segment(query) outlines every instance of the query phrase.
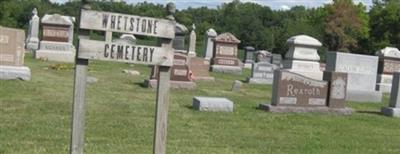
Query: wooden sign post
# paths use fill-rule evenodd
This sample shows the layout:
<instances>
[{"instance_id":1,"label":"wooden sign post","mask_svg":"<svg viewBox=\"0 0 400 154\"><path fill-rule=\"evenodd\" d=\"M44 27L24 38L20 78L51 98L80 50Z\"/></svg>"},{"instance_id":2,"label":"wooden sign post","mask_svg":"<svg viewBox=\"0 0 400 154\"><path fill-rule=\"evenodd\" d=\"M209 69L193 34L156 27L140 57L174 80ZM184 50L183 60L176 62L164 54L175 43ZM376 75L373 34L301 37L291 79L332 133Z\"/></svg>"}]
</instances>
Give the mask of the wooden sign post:
<instances>
[{"instance_id":1,"label":"wooden sign post","mask_svg":"<svg viewBox=\"0 0 400 154\"><path fill-rule=\"evenodd\" d=\"M167 19L162 19L130 15L108 12L95 11L91 10L89 0L83 0L83 7L81 10L79 28L79 38L78 51L76 61L74 87L72 125L70 148L70 154L82 154L84 145L85 106L85 98L87 70L89 60L99 60L131 63L149 65L158 65L160 70L157 90L156 107L156 114L154 134L153 154L164 154L166 147L167 127L169 96L170 72L170 68L173 64L173 55L172 40L175 36L175 21L173 15L175 12L175 6L171 3L167 4L168 14ZM151 46L135 45L119 43L113 43L111 40L112 32L124 33L138 35L150 36L158 38L159 46L155 47ZM90 40L89 35L90 30L104 31L106 35L106 41L100 41Z\"/></svg>"}]
</instances>

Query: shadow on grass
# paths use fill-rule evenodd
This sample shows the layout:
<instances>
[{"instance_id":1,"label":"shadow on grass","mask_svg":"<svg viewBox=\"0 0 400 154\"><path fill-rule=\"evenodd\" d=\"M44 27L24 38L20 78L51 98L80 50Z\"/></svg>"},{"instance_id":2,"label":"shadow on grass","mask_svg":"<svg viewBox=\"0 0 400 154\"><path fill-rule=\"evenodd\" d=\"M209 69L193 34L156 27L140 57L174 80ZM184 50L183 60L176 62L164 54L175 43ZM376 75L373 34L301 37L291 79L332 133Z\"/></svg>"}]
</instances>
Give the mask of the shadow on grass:
<instances>
[{"instance_id":1,"label":"shadow on grass","mask_svg":"<svg viewBox=\"0 0 400 154\"><path fill-rule=\"evenodd\" d=\"M184 107L189 109L192 110L193 108L193 106L191 105L184 105Z\"/></svg>"},{"instance_id":2,"label":"shadow on grass","mask_svg":"<svg viewBox=\"0 0 400 154\"><path fill-rule=\"evenodd\" d=\"M378 115L383 115L381 112L377 111L364 111L360 110L362 111L355 111L358 113L373 114Z\"/></svg>"},{"instance_id":3,"label":"shadow on grass","mask_svg":"<svg viewBox=\"0 0 400 154\"><path fill-rule=\"evenodd\" d=\"M142 88L148 88L148 87L145 82L134 82L134 85L137 85L141 87Z\"/></svg>"}]
</instances>

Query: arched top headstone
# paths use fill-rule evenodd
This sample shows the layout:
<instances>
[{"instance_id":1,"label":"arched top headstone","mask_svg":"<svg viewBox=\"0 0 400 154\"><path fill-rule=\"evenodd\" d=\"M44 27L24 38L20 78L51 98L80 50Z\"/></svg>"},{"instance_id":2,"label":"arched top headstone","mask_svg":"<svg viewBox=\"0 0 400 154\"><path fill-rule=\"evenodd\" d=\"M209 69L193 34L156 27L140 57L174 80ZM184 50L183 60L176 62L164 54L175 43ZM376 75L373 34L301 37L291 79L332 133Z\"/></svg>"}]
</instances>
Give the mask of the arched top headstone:
<instances>
[{"instance_id":1,"label":"arched top headstone","mask_svg":"<svg viewBox=\"0 0 400 154\"><path fill-rule=\"evenodd\" d=\"M212 37L216 37L218 35L216 31L212 28L208 29L206 33L208 35L206 36Z\"/></svg>"},{"instance_id":2,"label":"arched top headstone","mask_svg":"<svg viewBox=\"0 0 400 154\"><path fill-rule=\"evenodd\" d=\"M308 46L321 47L322 45L322 43L316 39L312 37L305 35L296 35L298 36L294 36L288 39L287 42L288 45L304 45Z\"/></svg>"},{"instance_id":3,"label":"arched top headstone","mask_svg":"<svg viewBox=\"0 0 400 154\"><path fill-rule=\"evenodd\" d=\"M228 43L239 44L241 41L238 39L232 34L228 32L221 34L217 36L214 40L217 42Z\"/></svg>"},{"instance_id":4,"label":"arched top headstone","mask_svg":"<svg viewBox=\"0 0 400 154\"><path fill-rule=\"evenodd\" d=\"M378 56L385 57L400 58L400 53L399 49L392 47L387 47L385 48L380 50L375 53Z\"/></svg>"}]
</instances>

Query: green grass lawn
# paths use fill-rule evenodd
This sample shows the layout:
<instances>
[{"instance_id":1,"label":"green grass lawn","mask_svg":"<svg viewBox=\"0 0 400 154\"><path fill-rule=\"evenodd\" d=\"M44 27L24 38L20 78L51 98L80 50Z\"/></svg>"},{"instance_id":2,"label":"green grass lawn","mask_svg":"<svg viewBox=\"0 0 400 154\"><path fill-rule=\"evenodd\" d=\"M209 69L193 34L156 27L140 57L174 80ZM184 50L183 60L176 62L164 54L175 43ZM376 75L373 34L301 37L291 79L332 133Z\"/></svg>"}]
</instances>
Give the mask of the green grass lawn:
<instances>
[{"instance_id":1,"label":"green grass lawn","mask_svg":"<svg viewBox=\"0 0 400 154\"><path fill-rule=\"evenodd\" d=\"M386 95L383 103L377 104L367 103L363 104L349 103L357 112L350 116L340 116L332 114L297 114L269 113L255 109L259 103L269 102L271 97L271 86L244 84L240 92L230 92L231 85L234 80L243 80L251 73L247 69L243 75L231 75L215 73L210 73L216 78L216 82L197 82L198 87L196 91L176 90L171 90L170 106L168 124L167 153L176 154L241 153L245 154L260 153L317 153L400 153L400 119L386 117L379 114L380 108L388 105L388 96ZM73 65L67 65L67 69L57 70L49 68L53 63L33 60L30 55L26 55L26 65L32 69L32 81L0 81L0 153L68 153L69 148L73 83ZM98 82L87 86L86 108L85 153L136 153L140 154L152 152L155 100L156 90L140 87L144 80L149 76L149 67L129 64L92 61L89 65L89 75L97 78ZM199 112L191 109L192 96L217 96L226 97L235 102L235 111L231 113L219 113ZM133 77L123 73L122 69L135 69L140 71L143 75Z\"/></svg>"}]
</instances>

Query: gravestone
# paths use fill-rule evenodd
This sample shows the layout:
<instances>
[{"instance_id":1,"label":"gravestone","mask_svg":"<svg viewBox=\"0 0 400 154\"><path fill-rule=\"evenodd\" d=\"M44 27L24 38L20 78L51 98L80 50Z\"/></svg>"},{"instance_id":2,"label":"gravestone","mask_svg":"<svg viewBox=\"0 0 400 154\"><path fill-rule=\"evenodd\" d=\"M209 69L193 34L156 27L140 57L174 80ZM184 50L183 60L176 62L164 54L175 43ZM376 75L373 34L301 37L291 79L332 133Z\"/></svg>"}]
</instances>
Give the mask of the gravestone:
<instances>
[{"instance_id":1,"label":"gravestone","mask_svg":"<svg viewBox=\"0 0 400 154\"><path fill-rule=\"evenodd\" d=\"M237 58L238 54L238 49L237 47L240 42L235 36L230 33L225 33L218 35L214 40L215 45L214 56L212 59L211 64L211 70L214 72L218 72L236 74L241 74L242 72L242 65L241 61Z\"/></svg>"},{"instance_id":2,"label":"gravestone","mask_svg":"<svg viewBox=\"0 0 400 154\"><path fill-rule=\"evenodd\" d=\"M243 61L244 65L244 68L251 68L251 67L254 62L254 55L253 57L255 50L255 48L251 46L246 46L245 48L244 46L245 56Z\"/></svg>"},{"instance_id":3,"label":"gravestone","mask_svg":"<svg viewBox=\"0 0 400 154\"><path fill-rule=\"evenodd\" d=\"M192 26L192 30L190 34L189 48L188 51L189 51L188 54L189 57L196 57L196 35L195 30L196 28L194 24Z\"/></svg>"},{"instance_id":4,"label":"gravestone","mask_svg":"<svg viewBox=\"0 0 400 154\"><path fill-rule=\"evenodd\" d=\"M196 83L192 81L192 74L190 70L189 63L189 58L187 55L180 53L175 53L174 56L173 65L171 69L170 79L170 87L176 89L186 89L191 90L196 89ZM148 87L153 88L157 88L157 84L158 78L157 78L159 71L158 67L153 65L151 75L149 80L145 80L145 85Z\"/></svg>"},{"instance_id":5,"label":"gravestone","mask_svg":"<svg viewBox=\"0 0 400 154\"><path fill-rule=\"evenodd\" d=\"M253 63L252 66L252 70L251 77L247 78L248 83L253 84L272 84L273 82L274 70L279 68L279 67L275 65L268 62L259 62L257 63Z\"/></svg>"},{"instance_id":6,"label":"gravestone","mask_svg":"<svg viewBox=\"0 0 400 154\"><path fill-rule=\"evenodd\" d=\"M241 88L243 84L241 81L237 80L235 80L232 85L231 91L237 91L235 92L240 91Z\"/></svg>"},{"instance_id":7,"label":"gravestone","mask_svg":"<svg viewBox=\"0 0 400 154\"><path fill-rule=\"evenodd\" d=\"M29 68L24 66L24 56L25 52L24 48L25 34L24 30L17 29L4 27L0 27L0 79L5 80L11 79L15 79L30 80L31 78L31 72Z\"/></svg>"},{"instance_id":8,"label":"gravestone","mask_svg":"<svg viewBox=\"0 0 400 154\"><path fill-rule=\"evenodd\" d=\"M210 63L209 61L204 59L205 58L195 57L191 57L190 60L190 68L193 75L193 79L196 81L200 80L207 81L214 81L215 79L215 78L209 75Z\"/></svg>"},{"instance_id":9,"label":"gravestone","mask_svg":"<svg viewBox=\"0 0 400 154\"><path fill-rule=\"evenodd\" d=\"M208 29L205 35L205 44L204 42L205 47L204 49L205 59L210 61L213 57L214 46L214 42L213 39L217 36L217 32L213 29L212 28Z\"/></svg>"},{"instance_id":10,"label":"gravestone","mask_svg":"<svg viewBox=\"0 0 400 154\"><path fill-rule=\"evenodd\" d=\"M112 40L114 43L127 44L135 45L137 41L136 37L134 35L128 34L122 34L119 39Z\"/></svg>"},{"instance_id":11,"label":"gravestone","mask_svg":"<svg viewBox=\"0 0 400 154\"><path fill-rule=\"evenodd\" d=\"M40 19L37 14L38 14L37 10L35 7L34 10L32 12L32 16L30 21L29 22L29 27L28 34L26 42L26 47L27 51L33 51L38 49L39 45L39 40L38 36L39 30L39 25Z\"/></svg>"},{"instance_id":12,"label":"gravestone","mask_svg":"<svg viewBox=\"0 0 400 154\"><path fill-rule=\"evenodd\" d=\"M181 24L177 23L176 25L175 32L175 37L173 43L173 47L175 50L175 52L186 54L188 52L186 47L185 46L185 38L188 32L188 31L187 27Z\"/></svg>"},{"instance_id":13,"label":"gravestone","mask_svg":"<svg viewBox=\"0 0 400 154\"><path fill-rule=\"evenodd\" d=\"M382 98L382 93L375 90L377 78L378 58L377 56L371 56L355 54L336 52L327 52L326 57L327 55L326 66L326 71L333 72L331 71L337 72L348 73L347 96L347 100L351 101L360 102L381 102Z\"/></svg>"},{"instance_id":14,"label":"gravestone","mask_svg":"<svg viewBox=\"0 0 400 154\"><path fill-rule=\"evenodd\" d=\"M394 72L399 72L400 70L400 53L399 49L391 47L387 47L375 53L379 57L378 70L379 76L378 74L377 89L378 90L385 93L390 93L392 81L392 76Z\"/></svg>"},{"instance_id":15,"label":"gravestone","mask_svg":"<svg viewBox=\"0 0 400 154\"><path fill-rule=\"evenodd\" d=\"M394 72L393 75L393 79L391 89L390 99L389 106L387 107L383 107L382 109L382 113L387 116L396 117L400 117L400 79L400 72Z\"/></svg>"},{"instance_id":16,"label":"gravestone","mask_svg":"<svg viewBox=\"0 0 400 154\"><path fill-rule=\"evenodd\" d=\"M344 89L346 82L342 82L346 80L346 76L342 74L336 75L334 72L328 73L326 79L330 79L330 81L317 80L295 73L290 72L285 70L278 70L280 69L274 71L274 80L273 85L272 100L271 104L262 104L258 107L270 112L300 112L298 113L307 112L331 112L341 114L351 114L353 110L349 108L344 108L345 98L345 89Z\"/></svg>"},{"instance_id":17,"label":"gravestone","mask_svg":"<svg viewBox=\"0 0 400 154\"><path fill-rule=\"evenodd\" d=\"M40 42L40 49L36 51L35 56L38 59L45 59L53 61L62 62L74 62L76 53L75 48L73 45L73 41L74 25L75 19L74 17L64 16L58 14L50 15L46 14L42 19L43 35L42 39Z\"/></svg>"},{"instance_id":18,"label":"gravestone","mask_svg":"<svg viewBox=\"0 0 400 154\"><path fill-rule=\"evenodd\" d=\"M195 97L194 96L192 105L194 110L203 111L222 112L233 112L234 107L234 103L231 101L225 98L215 97Z\"/></svg>"},{"instance_id":19,"label":"gravestone","mask_svg":"<svg viewBox=\"0 0 400 154\"><path fill-rule=\"evenodd\" d=\"M265 62L272 63L272 54L269 52L265 50L260 50L256 52L256 62Z\"/></svg>"},{"instance_id":20,"label":"gravestone","mask_svg":"<svg viewBox=\"0 0 400 154\"><path fill-rule=\"evenodd\" d=\"M305 35L299 35L291 37L286 41L289 47L289 51L286 53L284 62L283 63L283 68L290 71L318 80L322 80L323 74L324 73L320 70L320 66L319 62L320 58L317 52L318 48L322 46L321 42L309 36Z\"/></svg>"},{"instance_id":21,"label":"gravestone","mask_svg":"<svg viewBox=\"0 0 400 154\"><path fill-rule=\"evenodd\" d=\"M282 56L279 54L272 54L272 64L273 64L279 67L282 67Z\"/></svg>"}]
</instances>

